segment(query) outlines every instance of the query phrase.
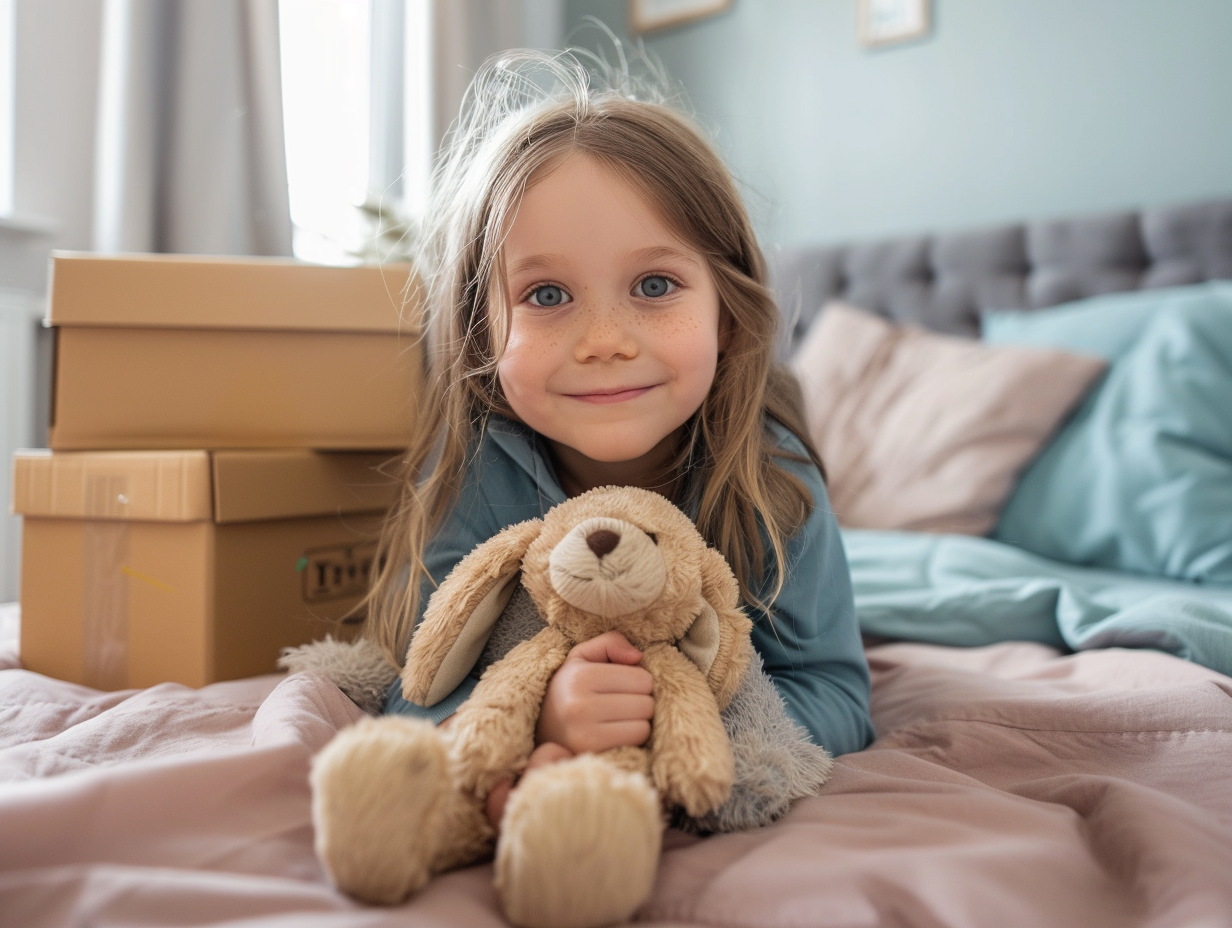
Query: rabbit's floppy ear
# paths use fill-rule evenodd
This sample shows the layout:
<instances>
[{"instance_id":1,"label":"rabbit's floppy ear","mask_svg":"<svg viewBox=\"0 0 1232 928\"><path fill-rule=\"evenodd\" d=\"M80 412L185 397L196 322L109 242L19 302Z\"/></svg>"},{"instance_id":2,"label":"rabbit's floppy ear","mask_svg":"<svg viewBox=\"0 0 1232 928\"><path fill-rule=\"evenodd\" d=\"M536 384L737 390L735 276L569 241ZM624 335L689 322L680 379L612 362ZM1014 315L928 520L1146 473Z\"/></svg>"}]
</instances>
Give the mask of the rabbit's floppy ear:
<instances>
[{"instance_id":1,"label":"rabbit's floppy ear","mask_svg":"<svg viewBox=\"0 0 1232 928\"><path fill-rule=\"evenodd\" d=\"M509 527L476 547L458 563L430 598L422 620L413 636L402 675L404 698L426 707L438 703L461 683L476 663L498 619L512 596L520 577L522 558L543 527L542 519L533 519Z\"/></svg>"},{"instance_id":2,"label":"rabbit's floppy ear","mask_svg":"<svg viewBox=\"0 0 1232 928\"><path fill-rule=\"evenodd\" d=\"M702 604L697 617L677 646L703 672L720 708L725 708L734 694L747 667L751 653L750 633L752 624L739 607L739 588L727 562L717 550L707 548L702 559Z\"/></svg>"},{"instance_id":3,"label":"rabbit's floppy ear","mask_svg":"<svg viewBox=\"0 0 1232 928\"><path fill-rule=\"evenodd\" d=\"M720 636L720 621L717 613L710 603L703 600L701 610L683 637L677 642L677 646L685 655L707 678L718 655Z\"/></svg>"}]
</instances>

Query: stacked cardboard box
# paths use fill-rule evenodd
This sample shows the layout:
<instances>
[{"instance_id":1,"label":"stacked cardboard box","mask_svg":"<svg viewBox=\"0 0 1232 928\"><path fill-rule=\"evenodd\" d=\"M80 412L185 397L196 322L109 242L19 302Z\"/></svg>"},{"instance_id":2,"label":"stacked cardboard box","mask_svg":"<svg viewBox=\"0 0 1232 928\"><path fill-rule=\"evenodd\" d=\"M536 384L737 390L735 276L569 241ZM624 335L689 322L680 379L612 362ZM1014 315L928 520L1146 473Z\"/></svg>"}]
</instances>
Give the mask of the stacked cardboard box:
<instances>
[{"instance_id":1,"label":"stacked cardboard box","mask_svg":"<svg viewBox=\"0 0 1232 928\"><path fill-rule=\"evenodd\" d=\"M109 690L172 681L191 685L273 671L280 648L321 637L358 603L366 588L381 519L397 490L382 468L406 443L415 425L421 370L413 281L408 266L329 268L280 260L56 254L52 260L50 316L55 343L50 451L17 453L14 463L14 511L23 515L22 660L28 669Z\"/></svg>"}]
</instances>

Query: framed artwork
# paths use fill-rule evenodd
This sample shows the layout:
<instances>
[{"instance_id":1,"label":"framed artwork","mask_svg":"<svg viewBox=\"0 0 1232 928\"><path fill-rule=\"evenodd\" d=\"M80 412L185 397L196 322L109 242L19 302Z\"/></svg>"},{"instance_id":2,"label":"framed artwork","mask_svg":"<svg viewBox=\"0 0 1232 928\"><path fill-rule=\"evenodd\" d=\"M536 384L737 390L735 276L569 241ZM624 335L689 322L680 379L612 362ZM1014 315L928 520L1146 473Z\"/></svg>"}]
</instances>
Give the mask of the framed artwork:
<instances>
[{"instance_id":1,"label":"framed artwork","mask_svg":"<svg viewBox=\"0 0 1232 928\"><path fill-rule=\"evenodd\" d=\"M731 7L733 0L629 0L630 20L631 33L638 35L683 24L707 17L723 11Z\"/></svg>"},{"instance_id":2,"label":"framed artwork","mask_svg":"<svg viewBox=\"0 0 1232 928\"><path fill-rule=\"evenodd\" d=\"M864 47L879 47L915 40L927 34L931 27L931 13L930 0L857 0L857 25L859 41Z\"/></svg>"}]
</instances>

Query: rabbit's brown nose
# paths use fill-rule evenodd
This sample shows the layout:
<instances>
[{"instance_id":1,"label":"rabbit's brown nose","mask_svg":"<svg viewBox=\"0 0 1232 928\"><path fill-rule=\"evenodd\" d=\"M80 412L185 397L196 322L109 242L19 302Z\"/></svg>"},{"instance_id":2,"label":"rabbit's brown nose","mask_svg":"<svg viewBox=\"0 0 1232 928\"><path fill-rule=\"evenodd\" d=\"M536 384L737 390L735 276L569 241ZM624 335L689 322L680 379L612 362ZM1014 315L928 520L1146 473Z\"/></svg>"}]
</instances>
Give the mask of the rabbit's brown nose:
<instances>
[{"instance_id":1,"label":"rabbit's brown nose","mask_svg":"<svg viewBox=\"0 0 1232 928\"><path fill-rule=\"evenodd\" d=\"M586 535L586 544L598 558L602 558L616 548L622 538L618 533L605 529L599 529Z\"/></svg>"}]
</instances>

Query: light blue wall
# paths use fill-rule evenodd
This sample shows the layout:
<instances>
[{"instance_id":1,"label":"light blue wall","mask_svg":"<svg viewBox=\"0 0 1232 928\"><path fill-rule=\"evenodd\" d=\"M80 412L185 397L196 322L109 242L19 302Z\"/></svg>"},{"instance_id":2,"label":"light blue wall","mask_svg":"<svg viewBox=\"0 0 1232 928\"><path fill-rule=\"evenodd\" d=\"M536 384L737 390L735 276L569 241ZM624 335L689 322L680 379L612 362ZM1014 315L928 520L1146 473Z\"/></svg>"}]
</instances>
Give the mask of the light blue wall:
<instances>
[{"instance_id":1,"label":"light blue wall","mask_svg":"<svg viewBox=\"0 0 1232 928\"><path fill-rule=\"evenodd\" d=\"M870 52L855 40L855 0L735 0L730 12L647 37L646 46L685 87L700 118L716 130L718 143L750 194L748 204L765 239L791 244L852 239L1186 201L1217 195L1232 196L1232 0L933 0L934 28L929 37L913 44ZM627 38L627 0L566 0L566 30L578 45L599 46L600 35L581 25L584 15L595 15Z\"/></svg>"}]
</instances>

